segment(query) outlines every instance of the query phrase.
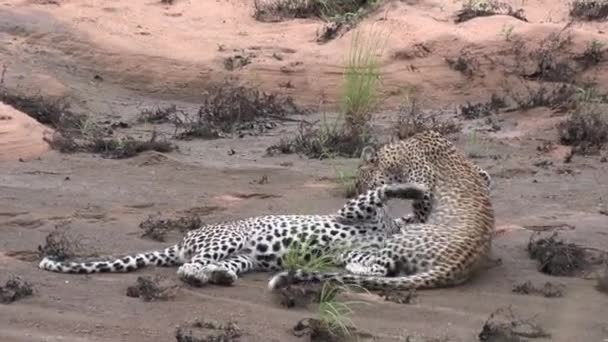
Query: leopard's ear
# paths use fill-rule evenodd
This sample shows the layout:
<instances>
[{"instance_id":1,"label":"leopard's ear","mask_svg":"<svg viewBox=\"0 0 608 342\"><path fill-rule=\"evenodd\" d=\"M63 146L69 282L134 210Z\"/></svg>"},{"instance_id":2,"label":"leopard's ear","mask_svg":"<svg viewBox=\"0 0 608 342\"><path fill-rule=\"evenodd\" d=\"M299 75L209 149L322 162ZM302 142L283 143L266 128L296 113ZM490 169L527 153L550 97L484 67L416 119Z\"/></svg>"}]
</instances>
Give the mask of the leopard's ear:
<instances>
[{"instance_id":1,"label":"leopard's ear","mask_svg":"<svg viewBox=\"0 0 608 342\"><path fill-rule=\"evenodd\" d=\"M362 149L361 156L361 161L364 163L372 163L375 161L376 157L376 150L371 146L366 146Z\"/></svg>"}]
</instances>

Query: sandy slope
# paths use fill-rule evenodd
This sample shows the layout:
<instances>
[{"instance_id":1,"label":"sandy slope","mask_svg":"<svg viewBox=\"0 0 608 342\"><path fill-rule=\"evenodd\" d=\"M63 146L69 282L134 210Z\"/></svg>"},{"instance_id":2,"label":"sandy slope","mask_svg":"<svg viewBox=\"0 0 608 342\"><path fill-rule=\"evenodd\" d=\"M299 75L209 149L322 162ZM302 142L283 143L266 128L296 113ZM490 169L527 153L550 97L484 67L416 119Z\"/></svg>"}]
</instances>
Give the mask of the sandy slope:
<instances>
[{"instance_id":1,"label":"sandy slope","mask_svg":"<svg viewBox=\"0 0 608 342\"><path fill-rule=\"evenodd\" d=\"M29 116L17 110L12 107L0 102L0 160L9 160L26 159L32 157L36 157L43 154L49 150L48 143L43 139L47 139L52 135L52 130L42 125Z\"/></svg>"}]
</instances>

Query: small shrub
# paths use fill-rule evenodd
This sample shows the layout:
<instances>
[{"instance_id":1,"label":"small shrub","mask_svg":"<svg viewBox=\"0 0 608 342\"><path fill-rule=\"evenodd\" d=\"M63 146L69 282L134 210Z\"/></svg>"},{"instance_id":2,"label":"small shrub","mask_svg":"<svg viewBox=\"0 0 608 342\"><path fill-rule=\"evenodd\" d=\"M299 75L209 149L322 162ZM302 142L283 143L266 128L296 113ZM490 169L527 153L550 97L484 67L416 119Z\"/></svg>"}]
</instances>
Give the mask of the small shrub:
<instances>
[{"instance_id":1,"label":"small shrub","mask_svg":"<svg viewBox=\"0 0 608 342\"><path fill-rule=\"evenodd\" d=\"M495 94L492 94L490 101L485 103L480 103L472 104L467 101L467 104L463 106L460 106L460 112L463 117L468 120L472 119L476 119L489 116L494 113L496 113L501 109L507 107L506 103L504 99Z\"/></svg>"},{"instance_id":2,"label":"small shrub","mask_svg":"<svg viewBox=\"0 0 608 342\"><path fill-rule=\"evenodd\" d=\"M570 16L578 19L590 21L607 19L608 15L608 1L604 0L575 0L571 2L570 9Z\"/></svg>"},{"instance_id":3,"label":"small shrub","mask_svg":"<svg viewBox=\"0 0 608 342\"><path fill-rule=\"evenodd\" d=\"M446 63L447 61L449 67L454 70L460 72L466 76L469 77L473 76L476 69L476 60L465 53L461 53L457 58L446 58Z\"/></svg>"},{"instance_id":4,"label":"small shrub","mask_svg":"<svg viewBox=\"0 0 608 342\"><path fill-rule=\"evenodd\" d=\"M70 110L70 104L66 98L47 99L42 96L28 96L22 95L8 91L4 86L0 84L0 101L11 106L33 118L40 123L47 125L59 131L71 130L80 128L86 120L86 116L76 114Z\"/></svg>"},{"instance_id":5,"label":"small shrub","mask_svg":"<svg viewBox=\"0 0 608 342\"><path fill-rule=\"evenodd\" d=\"M55 260L62 261L78 256L78 251L82 249L81 245L79 243L79 239L67 234L65 229L61 229L57 225L45 238L45 245L38 245L38 254L40 259L47 257L51 257Z\"/></svg>"},{"instance_id":6,"label":"small shrub","mask_svg":"<svg viewBox=\"0 0 608 342\"><path fill-rule=\"evenodd\" d=\"M335 20L335 18L343 18L349 16L360 15L368 10L372 6L380 2L376 0L278 0L254 0L254 18L259 21L266 22L275 22L291 18L304 18L315 17L327 20Z\"/></svg>"},{"instance_id":7,"label":"small shrub","mask_svg":"<svg viewBox=\"0 0 608 342\"><path fill-rule=\"evenodd\" d=\"M508 15L520 20L527 22L523 9L515 10L508 4L492 0L468 0L463 3L463 7L456 15L455 23L460 23L479 17L498 15Z\"/></svg>"},{"instance_id":8,"label":"small shrub","mask_svg":"<svg viewBox=\"0 0 608 342\"><path fill-rule=\"evenodd\" d=\"M520 55L523 52L527 54L537 65L536 69L533 73L525 75L526 79L550 82L564 82L569 83L573 80L577 73L575 66L570 59L562 57L567 47L571 44L572 40L570 35L562 36L562 31L550 34L539 43L539 48L529 52L519 51ZM516 58L526 57L521 55Z\"/></svg>"},{"instance_id":9,"label":"small shrub","mask_svg":"<svg viewBox=\"0 0 608 342\"><path fill-rule=\"evenodd\" d=\"M108 139L104 138L98 138L87 145L82 147L87 151L100 154L102 157L112 159L119 159L130 158L146 151L154 151L163 153L172 152L176 147L171 143L165 140L158 141L154 132L149 140L139 140L128 137L124 139L120 139L112 138Z\"/></svg>"},{"instance_id":10,"label":"small shrub","mask_svg":"<svg viewBox=\"0 0 608 342\"><path fill-rule=\"evenodd\" d=\"M582 66L584 71L585 70L600 63L603 59L603 52L604 44L596 40L592 40L588 45L584 52L580 55L575 57L575 60L579 62Z\"/></svg>"},{"instance_id":11,"label":"small shrub","mask_svg":"<svg viewBox=\"0 0 608 342\"><path fill-rule=\"evenodd\" d=\"M307 307L310 303L314 302L318 303L321 291L321 286L318 284L310 284L306 284L298 286L293 284L279 289L279 296L280 304L286 308L301 307Z\"/></svg>"},{"instance_id":12,"label":"small shrub","mask_svg":"<svg viewBox=\"0 0 608 342\"><path fill-rule=\"evenodd\" d=\"M560 142L565 145L570 145L575 147L576 152L583 154L596 154L608 141L608 118L602 113L595 111L575 111L564 121L558 124L558 132Z\"/></svg>"},{"instance_id":13,"label":"small shrub","mask_svg":"<svg viewBox=\"0 0 608 342\"><path fill-rule=\"evenodd\" d=\"M540 107L547 107L552 109L563 108L568 108L574 105L573 100L576 90L576 88L568 84L555 85L542 83L534 87L524 82L522 82L526 93L516 93L511 90L513 89L505 88L505 92L510 96L517 105L517 109L524 110Z\"/></svg>"},{"instance_id":14,"label":"small shrub","mask_svg":"<svg viewBox=\"0 0 608 342\"><path fill-rule=\"evenodd\" d=\"M513 25L510 25L504 24L500 32L500 36L501 34L505 39L508 42L512 40L512 38L514 27Z\"/></svg>"},{"instance_id":15,"label":"small shrub","mask_svg":"<svg viewBox=\"0 0 608 342\"><path fill-rule=\"evenodd\" d=\"M414 289L407 291L401 291L397 289L385 289L378 294L387 301L399 304L410 304L414 303L416 296L417 298L417 293Z\"/></svg>"},{"instance_id":16,"label":"small shrub","mask_svg":"<svg viewBox=\"0 0 608 342\"><path fill-rule=\"evenodd\" d=\"M8 92L4 87L0 85L0 100L10 105L32 117L42 124L46 124L55 129L52 139L48 142L51 148L63 153L74 153L78 152L99 153L104 157L117 159L132 157L144 151L151 150L162 152L171 152L175 147L167 141L159 141L154 133L148 141L143 141L130 138L124 139L111 138L102 128L85 115L77 114L71 111L69 104L65 98L55 99L46 99L41 96L24 96Z\"/></svg>"},{"instance_id":17,"label":"small shrub","mask_svg":"<svg viewBox=\"0 0 608 342\"><path fill-rule=\"evenodd\" d=\"M305 112L297 107L290 97L280 97L274 94L267 94L256 89L243 86L236 86L229 83L225 84L205 94L202 99L202 105L194 118L186 115L182 118L177 118L174 122L176 128L175 137L179 139L186 139L199 138L210 139L217 138L226 133L232 133L255 129L262 131L274 127L269 121L276 119L281 119L290 114L301 114Z\"/></svg>"},{"instance_id":18,"label":"small shrub","mask_svg":"<svg viewBox=\"0 0 608 342\"><path fill-rule=\"evenodd\" d=\"M154 215L150 215L147 219L141 222L139 226L143 231L141 237L146 237L158 241L165 242L166 234L170 231L177 231L183 233L192 230L199 229L203 224L202 219L197 215L192 214L187 216L181 217L174 219L161 219Z\"/></svg>"},{"instance_id":19,"label":"small shrub","mask_svg":"<svg viewBox=\"0 0 608 342\"><path fill-rule=\"evenodd\" d=\"M174 297L176 293L177 285L169 286L162 285L161 283L163 279L160 277L153 278L145 276L139 276L136 281L136 284L127 288L126 293L127 297L141 298L144 302L157 301L166 301Z\"/></svg>"},{"instance_id":20,"label":"small shrub","mask_svg":"<svg viewBox=\"0 0 608 342\"><path fill-rule=\"evenodd\" d=\"M608 294L608 264L606 264L603 271L599 274L598 275L596 289L601 292Z\"/></svg>"},{"instance_id":21,"label":"small shrub","mask_svg":"<svg viewBox=\"0 0 608 342\"><path fill-rule=\"evenodd\" d=\"M415 98L408 98L400 106L398 112L398 118L393 127L393 135L401 140L406 139L418 133L429 130L437 131L443 135L447 135L460 132L461 128L461 125L453 121L439 121L434 115L425 116L418 106Z\"/></svg>"},{"instance_id":22,"label":"small shrub","mask_svg":"<svg viewBox=\"0 0 608 342\"><path fill-rule=\"evenodd\" d=\"M517 318L510 308L501 308L493 312L484 324L482 330L477 337L480 342L493 342L497 341L510 342L520 342L527 341L534 338L549 338L552 336L538 325L528 320Z\"/></svg>"},{"instance_id":23,"label":"small shrub","mask_svg":"<svg viewBox=\"0 0 608 342\"><path fill-rule=\"evenodd\" d=\"M555 233L546 238L535 239L536 234L531 235L528 247L528 251L530 258L540 261L539 271L546 274L558 276L571 276L585 268L588 264L586 257L586 250L573 243L566 243L559 239L557 233Z\"/></svg>"},{"instance_id":24,"label":"small shrub","mask_svg":"<svg viewBox=\"0 0 608 342\"><path fill-rule=\"evenodd\" d=\"M251 64L252 60L255 56L254 54L250 53L243 53L241 54L237 54L228 57L224 59L224 68L229 71L231 71L245 67L247 65Z\"/></svg>"},{"instance_id":25,"label":"small shrub","mask_svg":"<svg viewBox=\"0 0 608 342\"><path fill-rule=\"evenodd\" d=\"M33 289L31 284L19 277L13 276L6 282L4 286L0 286L0 303L5 304L9 304L15 301L33 295Z\"/></svg>"},{"instance_id":26,"label":"small shrub","mask_svg":"<svg viewBox=\"0 0 608 342\"><path fill-rule=\"evenodd\" d=\"M243 332L234 320L226 323L221 323L213 320L197 319L188 324L178 326L176 329L175 336L177 342L223 342L238 341L243 334Z\"/></svg>"},{"instance_id":27,"label":"small shrub","mask_svg":"<svg viewBox=\"0 0 608 342\"><path fill-rule=\"evenodd\" d=\"M344 127L338 119L332 123L325 121L319 125L314 125L302 122L294 138L283 138L278 143L267 148L267 154L272 155L276 153L296 153L305 155L310 158L321 159L340 157L352 158L359 156L363 148L368 145L375 145L376 141L368 131L353 131Z\"/></svg>"},{"instance_id":28,"label":"small shrub","mask_svg":"<svg viewBox=\"0 0 608 342\"><path fill-rule=\"evenodd\" d=\"M351 338L358 340L359 335L363 335L357 331L350 318L353 312L351 306L357 302L352 301L346 302L338 301L336 297L339 292L345 290L347 287L333 285L327 282L322 285L319 301L318 313L317 314L318 318L307 318L300 320L294 328L294 335L298 336L309 335L311 341L339 341Z\"/></svg>"},{"instance_id":29,"label":"small shrub","mask_svg":"<svg viewBox=\"0 0 608 342\"><path fill-rule=\"evenodd\" d=\"M140 122L151 123L155 124L172 122L176 120L175 116L178 112L176 105L171 105L164 108L157 107L156 109L152 110L148 109L144 109L139 115L137 121Z\"/></svg>"},{"instance_id":30,"label":"small shrub","mask_svg":"<svg viewBox=\"0 0 608 342\"><path fill-rule=\"evenodd\" d=\"M513 287L512 292L525 295L541 295L548 298L562 297L564 285L557 285L550 282L546 282L542 288L535 286L531 281L527 281Z\"/></svg>"}]
</instances>

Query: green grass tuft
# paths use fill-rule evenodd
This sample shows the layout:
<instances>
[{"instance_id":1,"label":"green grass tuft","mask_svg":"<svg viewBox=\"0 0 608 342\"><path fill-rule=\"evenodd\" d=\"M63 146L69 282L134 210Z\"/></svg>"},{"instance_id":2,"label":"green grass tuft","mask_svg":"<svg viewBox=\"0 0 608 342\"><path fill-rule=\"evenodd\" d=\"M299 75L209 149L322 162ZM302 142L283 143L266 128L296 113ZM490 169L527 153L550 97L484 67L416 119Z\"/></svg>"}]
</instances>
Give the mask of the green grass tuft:
<instances>
[{"instance_id":1,"label":"green grass tuft","mask_svg":"<svg viewBox=\"0 0 608 342\"><path fill-rule=\"evenodd\" d=\"M341 109L345 116L345 122L348 128L355 131L361 131L371 119L371 111L378 105L378 86L380 78L379 61L379 57L382 53L386 37L372 27L368 32L363 32L362 28L353 32L350 49L347 58L344 74L344 82L341 100Z\"/></svg>"}]
</instances>

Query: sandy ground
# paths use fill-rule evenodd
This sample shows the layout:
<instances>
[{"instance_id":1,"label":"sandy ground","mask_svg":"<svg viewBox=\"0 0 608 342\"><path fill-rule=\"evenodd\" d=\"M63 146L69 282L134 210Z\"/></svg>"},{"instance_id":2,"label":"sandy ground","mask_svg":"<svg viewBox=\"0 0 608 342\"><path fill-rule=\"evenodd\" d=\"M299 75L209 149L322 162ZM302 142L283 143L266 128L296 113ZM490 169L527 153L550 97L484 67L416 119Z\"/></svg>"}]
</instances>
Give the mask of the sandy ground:
<instances>
[{"instance_id":1,"label":"sandy ground","mask_svg":"<svg viewBox=\"0 0 608 342\"><path fill-rule=\"evenodd\" d=\"M85 154L65 155L49 150L42 140L45 128L2 105L0 113L13 119L0 121L0 284L16 274L33 283L35 295L0 308L0 341L173 341L175 327L197 316L219 320L236 319L244 331L243 341L298 341L289 331L299 319L315 314L309 310L282 308L265 287L270 274L245 275L235 287L192 288L178 282L174 269L146 269L132 274L66 275L40 271L30 257L54 226L67 224L83 245L102 256L159 248L167 245L140 238L138 224L152 213L177 214L189 211L210 212L204 219L209 222L273 213L327 213L338 209L344 201L335 182L336 170L352 170L358 160L315 161L295 156L264 157L265 148L298 128L288 122L262 136L206 141L177 142L181 150L169 154L147 153L125 160L109 160ZM223 0L200 2L180 0L168 7L153 1L60 1L56 2L0 0L0 64L8 66L4 81L8 88L47 96L68 95L76 109L99 120L132 121L141 109L172 102L183 108L196 108L198 96L210 85L230 76L295 98L298 103L332 109L338 96L342 63L351 33L322 45L315 43L315 33L321 22L311 19L262 24L252 19L252 1ZM510 305L521 318L534 317L552 336L551 341L608 341L608 296L595 290L593 277L551 277L538 272L524 250L532 231L524 226L570 224L574 229L560 231L563 237L585 246L605 249L608 244L606 205L608 163L602 163L599 157L574 157L571 163L563 163L567 148L559 145L551 153L536 150L544 141L555 141L555 123L562 119L546 109L501 114L501 131L480 134L483 150L476 162L490 172L496 184L492 194L499 233L493 252L502 262L461 287L420 292L416 303L407 305L385 302L379 297L362 297L368 304L355 307L354 322L381 341L405 340L408 335L468 342L474 341L492 311ZM567 24L567 5L562 1L525 1L528 24L506 16L479 18L455 26L452 16L461 3L440 0L390 2L365 21L390 32L382 60L382 87L388 109L399 101L403 87L416 86L427 103L442 107L487 98L502 86L506 67L498 66L508 43L499 33L505 24L514 25L514 34L532 45ZM162 275L182 287L173 301L148 303L124 295L139 275ZM548 281L565 285L565 295L559 299L512 294L512 286L529 280L540 286ZM606 23L585 23L572 26L572 53L581 52L591 39L605 37ZM443 59L457 56L464 48L482 61L472 80L449 68ZM251 54L252 64L230 72L224 69L224 59L237 54ZM604 64L586 72L603 86L607 85ZM375 118L381 134L385 134L390 115L378 114ZM145 134L151 128L135 125L128 133ZM410 210L397 202L393 207L395 214ZM467 136L463 133L457 144L466 149ZM268 184L256 182L266 175ZM273 196L245 197L255 193Z\"/></svg>"},{"instance_id":2,"label":"sandy ground","mask_svg":"<svg viewBox=\"0 0 608 342\"><path fill-rule=\"evenodd\" d=\"M0 160L13 160L21 158L29 158L36 157L50 150L46 140L52 137L53 130L46 127L37 122L36 120L6 104L0 103Z\"/></svg>"}]
</instances>

